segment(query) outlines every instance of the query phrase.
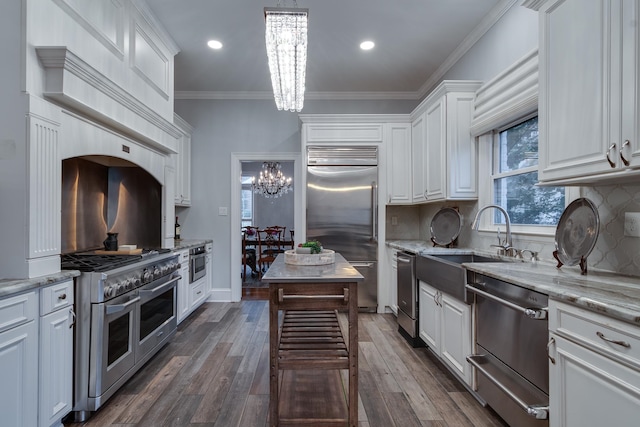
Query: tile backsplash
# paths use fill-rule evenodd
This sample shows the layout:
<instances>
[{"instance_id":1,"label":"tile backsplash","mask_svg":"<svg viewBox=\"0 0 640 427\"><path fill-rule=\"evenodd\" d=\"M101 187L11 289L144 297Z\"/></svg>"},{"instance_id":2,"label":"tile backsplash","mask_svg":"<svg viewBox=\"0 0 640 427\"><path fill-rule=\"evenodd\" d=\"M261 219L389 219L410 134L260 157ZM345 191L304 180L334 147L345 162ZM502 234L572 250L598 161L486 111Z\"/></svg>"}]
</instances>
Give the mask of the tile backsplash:
<instances>
[{"instance_id":1,"label":"tile backsplash","mask_svg":"<svg viewBox=\"0 0 640 427\"><path fill-rule=\"evenodd\" d=\"M593 201L597 208L600 221L600 232L595 246L587 261L588 267L615 272L620 274L640 277L640 237L632 237L624 236L625 212L640 212L640 185L610 185L594 187L581 187L580 195ZM386 239L413 239L430 240L430 227L431 221L436 212L443 207L457 207L462 217L462 229L456 246L486 250L496 243L496 236L472 231L470 226L478 208L477 202L448 202L411 206L388 206L386 212ZM555 236L531 236L514 234L513 244L516 248L535 250L542 261L554 262L552 253L555 249ZM563 268L579 269L579 266L564 266ZM394 216L397 224L392 223Z\"/></svg>"}]
</instances>

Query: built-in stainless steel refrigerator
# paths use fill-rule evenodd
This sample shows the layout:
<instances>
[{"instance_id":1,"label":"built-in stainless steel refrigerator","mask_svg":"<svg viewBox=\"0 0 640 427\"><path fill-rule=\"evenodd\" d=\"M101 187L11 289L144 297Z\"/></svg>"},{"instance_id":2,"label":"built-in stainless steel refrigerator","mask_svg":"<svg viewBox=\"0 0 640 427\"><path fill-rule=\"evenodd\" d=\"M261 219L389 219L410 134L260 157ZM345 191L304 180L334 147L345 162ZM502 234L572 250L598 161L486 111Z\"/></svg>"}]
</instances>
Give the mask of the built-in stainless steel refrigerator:
<instances>
[{"instance_id":1,"label":"built-in stainless steel refrigerator","mask_svg":"<svg viewBox=\"0 0 640 427\"><path fill-rule=\"evenodd\" d=\"M364 281L358 285L358 303L360 311L377 311L377 225L377 195L378 186L377 147L332 147L308 146L307 151L306 240L318 240L324 248L334 250L342 255L364 276Z\"/></svg>"}]
</instances>

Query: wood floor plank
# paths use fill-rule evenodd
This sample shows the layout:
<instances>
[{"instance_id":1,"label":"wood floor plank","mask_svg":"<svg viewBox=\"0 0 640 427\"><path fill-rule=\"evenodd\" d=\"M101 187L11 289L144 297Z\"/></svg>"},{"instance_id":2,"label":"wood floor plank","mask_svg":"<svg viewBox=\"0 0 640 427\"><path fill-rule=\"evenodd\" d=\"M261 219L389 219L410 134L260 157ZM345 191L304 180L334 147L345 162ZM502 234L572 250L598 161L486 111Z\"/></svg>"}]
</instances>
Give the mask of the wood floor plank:
<instances>
[{"instance_id":1,"label":"wood floor plank","mask_svg":"<svg viewBox=\"0 0 640 427\"><path fill-rule=\"evenodd\" d=\"M359 346L363 353L371 369L371 372L374 377L380 391L385 392L397 393L402 391L395 378L390 372L387 364L380 353L377 345L371 342L360 342Z\"/></svg>"},{"instance_id":2,"label":"wood floor plank","mask_svg":"<svg viewBox=\"0 0 640 427\"><path fill-rule=\"evenodd\" d=\"M267 427L269 403L269 399L268 395L252 395L250 394L247 399L246 404L239 423L239 427Z\"/></svg>"},{"instance_id":3,"label":"wood floor plank","mask_svg":"<svg viewBox=\"0 0 640 427\"><path fill-rule=\"evenodd\" d=\"M371 372L363 371L359 371L359 393L370 427L389 427L396 426L388 411L384 400L375 382L375 379Z\"/></svg>"},{"instance_id":4,"label":"wood floor plank","mask_svg":"<svg viewBox=\"0 0 640 427\"><path fill-rule=\"evenodd\" d=\"M116 423L139 423L144 415L153 405L156 400L164 393L167 386L180 371L183 366L187 363L189 358L184 356L177 356L172 358L169 362L161 371L157 376L155 376L144 391L136 396L136 398L132 400L130 405L116 418Z\"/></svg>"},{"instance_id":5,"label":"wood floor plank","mask_svg":"<svg viewBox=\"0 0 640 427\"><path fill-rule=\"evenodd\" d=\"M421 423L412 408L404 393L393 393L383 392L382 395L384 399L391 418L398 421L396 424L400 427L421 427Z\"/></svg>"},{"instance_id":6,"label":"wood floor plank","mask_svg":"<svg viewBox=\"0 0 640 427\"><path fill-rule=\"evenodd\" d=\"M376 347L381 354L381 358L385 363L390 374L395 378L401 389L409 399L411 405L419 420L440 420L442 418L425 392L416 381L411 370L408 368L403 359L397 351L398 346L405 347L408 351L411 347L405 342L399 342L390 343L387 339L387 335L382 332L379 328L379 322L373 321L368 321L363 323L376 343Z\"/></svg>"},{"instance_id":7,"label":"wood floor plank","mask_svg":"<svg viewBox=\"0 0 640 427\"><path fill-rule=\"evenodd\" d=\"M241 357L236 356L234 357L226 357L222 362L220 369L210 383L202 398L201 403L190 421L193 423L215 423L219 413L225 401L233 379L241 362Z\"/></svg>"},{"instance_id":8,"label":"wood floor plank","mask_svg":"<svg viewBox=\"0 0 640 427\"><path fill-rule=\"evenodd\" d=\"M230 343L219 343L209 355L198 371L197 375L194 375L192 380L184 391L185 394L196 394L200 395L204 394L210 383L217 374L221 366L220 361L227 357L232 344Z\"/></svg>"},{"instance_id":9,"label":"wood floor plank","mask_svg":"<svg viewBox=\"0 0 640 427\"><path fill-rule=\"evenodd\" d=\"M249 392L253 378L253 373L243 372L238 372L234 378L218 416L214 425L216 427L221 427L240 426L240 420L249 395Z\"/></svg>"},{"instance_id":10,"label":"wood floor plank","mask_svg":"<svg viewBox=\"0 0 640 427\"><path fill-rule=\"evenodd\" d=\"M179 398L171 411L165 418L155 417L149 417L138 424L141 426L147 425L150 427L162 426L163 427L188 427L191 419L193 415L200 403L202 396L200 395L188 395L184 394Z\"/></svg>"},{"instance_id":11,"label":"wood floor plank","mask_svg":"<svg viewBox=\"0 0 640 427\"><path fill-rule=\"evenodd\" d=\"M448 394L456 404L459 407L474 426L483 427L506 427L507 425L503 420L496 416L493 411L489 411L479 406L477 402L469 393L463 392L453 392Z\"/></svg>"}]
</instances>

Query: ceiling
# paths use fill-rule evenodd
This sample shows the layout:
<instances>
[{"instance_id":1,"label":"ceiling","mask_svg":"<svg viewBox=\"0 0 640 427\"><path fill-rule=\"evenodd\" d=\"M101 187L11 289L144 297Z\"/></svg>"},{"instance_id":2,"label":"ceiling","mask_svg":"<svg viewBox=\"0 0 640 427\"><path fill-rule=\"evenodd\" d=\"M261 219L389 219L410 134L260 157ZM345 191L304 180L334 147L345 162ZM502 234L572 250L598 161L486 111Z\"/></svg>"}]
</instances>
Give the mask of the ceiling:
<instances>
[{"instance_id":1,"label":"ceiling","mask_svg":"<svg viewBox=\"0 0 640 427\"><path fill-rule=\"evenodd\" d=\"M298 8L309 8L308 53L306 80L306 99L419 99L440 80L446 71L515 1L508 0L297 0ZM176 98L203 98L258 99L272 96L264 39L264 7L277 7L278 0L145 0L150 8L180 49L175 58L175 84ZM362 51L358 45L366 39L374 41L376 45L371 51ZM213 51L206 43L210 38L223 42L223 49ZM279 2L281 7L294 7L293 0Z\"/></svg>"}]
</instances>

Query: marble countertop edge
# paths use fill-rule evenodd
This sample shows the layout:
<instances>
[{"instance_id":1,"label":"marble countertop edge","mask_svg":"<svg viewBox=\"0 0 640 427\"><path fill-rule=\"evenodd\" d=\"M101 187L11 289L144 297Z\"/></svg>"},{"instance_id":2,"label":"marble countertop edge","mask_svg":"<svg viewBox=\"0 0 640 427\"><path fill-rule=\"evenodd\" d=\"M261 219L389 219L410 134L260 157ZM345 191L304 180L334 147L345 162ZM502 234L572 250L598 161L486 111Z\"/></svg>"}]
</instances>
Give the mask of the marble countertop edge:
<instances>
[{"instance_id":1,"label":"marble countertop edge","mask_svg":"<svg viewBox=\"0 0 640 427\"><path fill-rule=\"evenodd\" d=\"M70 279L71 279L80 275L80 271L74 270L64 270L60 272L38 277L23 279L0 279L0 298L9 296L25 292L42 287L47 286Z\"/></svg>"}]
</instances>

